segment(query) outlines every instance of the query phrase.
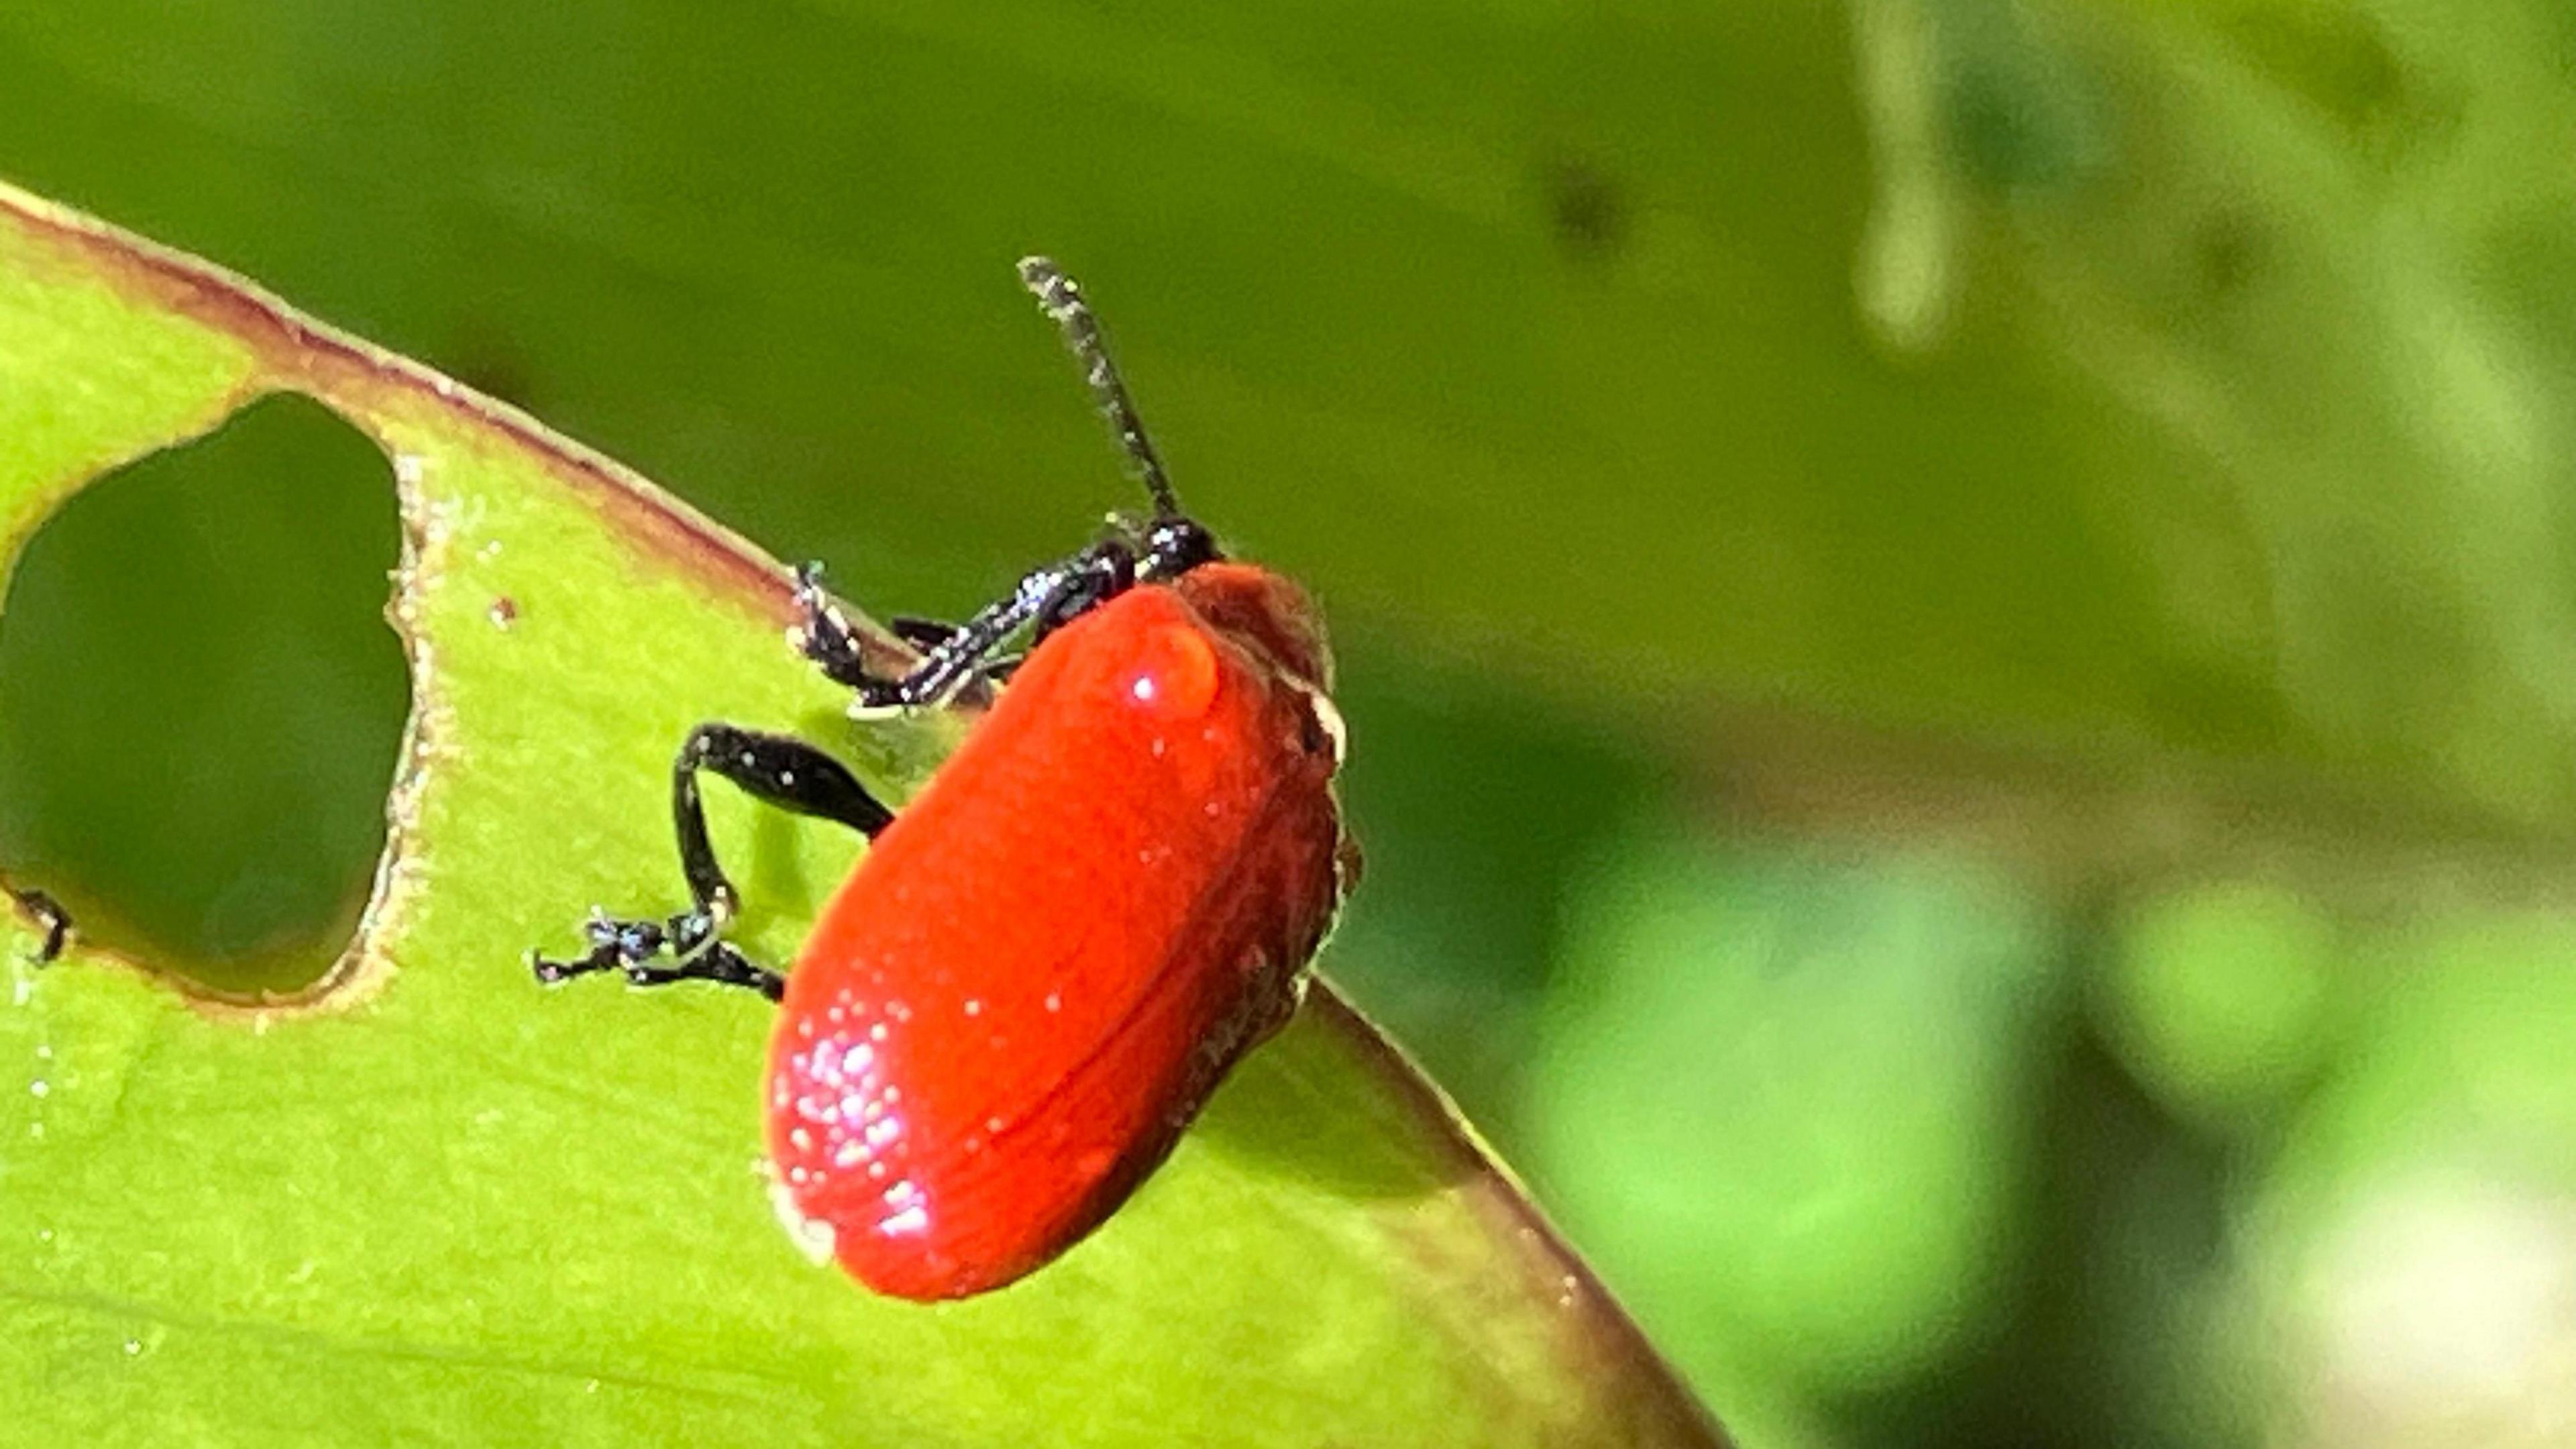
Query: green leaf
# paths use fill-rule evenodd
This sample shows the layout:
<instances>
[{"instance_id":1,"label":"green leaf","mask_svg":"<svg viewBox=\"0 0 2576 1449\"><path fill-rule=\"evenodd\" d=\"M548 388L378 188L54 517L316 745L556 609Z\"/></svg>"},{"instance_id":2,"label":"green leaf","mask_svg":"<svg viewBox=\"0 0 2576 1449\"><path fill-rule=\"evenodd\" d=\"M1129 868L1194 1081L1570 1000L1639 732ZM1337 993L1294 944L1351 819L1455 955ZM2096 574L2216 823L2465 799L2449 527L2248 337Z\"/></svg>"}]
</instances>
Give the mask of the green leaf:
<instances>
[{"instance_id":1,"label":"green leaf","mask_svg":"<svg viewBox=\"0 0 2576 1449\"><path fill-rule=\"evenodd\" d=\"M1884 1393L1955 1360L2009 1310L2005 1255L2031 1232L2022 1165L2034 1129L2025 1104L2056 1012L2052 931L2030 897L1983 863L1930 849L1835 861L1719 850L1659 822L1613 841L1574 897L1567 974L1577 983L1551 1001L1539 1054L1556 1068L1533 1092L1530 1168L1577 1233L1602 1244L1602 1261L1670 1340L1692 1380L1738 1395L1753 1365L1820 1398Z\"/></svg>"},{"instance_id":2,"label":"green leaf","mask_svg":"<svg viewBox=\"0 0 2576 1449\"><path fill-rule=\"evenodd\" d=\"M170 968L87 947L39 968L28 922L8 920L0 1013L0 1206L0 1417L24 1443L385 1442L1516 1444L1713 1443L1718 1434L1436 1094L1329 990L1245 1066L1134 1205L1054 1267L1003 1293L934 1309L876 1299L803 1257L774 1223L759 1175L756 1082L770 1010L744 993L537 989L523 964L532 943L565 946L590 902L664 902L677 890L664 812L668 753L692 722L718 716L835 741L871 783L899 797L921 781L966 722L941 716L850 732L834 692L779 644L788 608L779 566L626 471L417 366L315 325L229 277L13 191L0 191L0 568L73 490L119 464L204 433L267 392L306 394L371 437L392 461L406 541L392 614L412 662L413 711L389 806L389 847L351 948L317 986L296 997L231 997L184 984ZM857 849L838 832L723 802L715 827L747 878L746 946L778 960Z\"/></svg>"}]
</instances>

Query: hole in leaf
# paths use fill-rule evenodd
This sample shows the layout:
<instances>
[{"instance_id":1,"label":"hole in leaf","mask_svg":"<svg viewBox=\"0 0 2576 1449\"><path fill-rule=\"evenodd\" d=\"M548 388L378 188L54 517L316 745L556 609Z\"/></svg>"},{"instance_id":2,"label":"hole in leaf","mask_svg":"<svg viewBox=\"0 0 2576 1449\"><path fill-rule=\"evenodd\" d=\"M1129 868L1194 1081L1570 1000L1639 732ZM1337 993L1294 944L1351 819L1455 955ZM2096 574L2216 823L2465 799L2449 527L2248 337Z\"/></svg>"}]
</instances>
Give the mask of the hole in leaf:
<instances>
[{"instance_id":1,"label":"hole in leaf","mask_svg":"<svg viewBox=\"0 0 2576 1449\"><path fill-rule=\"evenodd\" d=\"M254 404L209 439L144 459L79 491L29 542L0 613L0 864L13 884L43 886L70 907L82 939L138 956L222 991L290 990L313 982L347 945L384 843L384 807L409 696L405 660L383 614L399 531L386 461L366 437L311 400L287 395Z\"/></svg>"}]
</instances>

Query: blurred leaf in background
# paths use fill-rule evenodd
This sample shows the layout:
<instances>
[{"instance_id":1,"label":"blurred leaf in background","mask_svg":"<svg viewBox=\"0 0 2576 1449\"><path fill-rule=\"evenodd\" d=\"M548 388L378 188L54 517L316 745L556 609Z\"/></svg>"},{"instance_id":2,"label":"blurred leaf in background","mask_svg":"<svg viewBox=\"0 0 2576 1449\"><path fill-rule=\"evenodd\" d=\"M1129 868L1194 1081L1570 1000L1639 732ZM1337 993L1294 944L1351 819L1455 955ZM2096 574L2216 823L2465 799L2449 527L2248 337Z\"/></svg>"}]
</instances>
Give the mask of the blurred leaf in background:
<instances>
[{"instance_id":1,"label":"blurred leaf in background","mask_svg":"<svg viewBox=\"0 0 2576 1449\"><path fill-rule=\"evenodd\" d=\"M116 1L0 14L0 173L259 275L302 303L547 414L882 609L950 613L986 599L1100 507L1100 441L1000 267L1043 245L1086 275L1192 505L1325 598L1345 651L1351 798L1372 876L1326 964L1404 1035L1539 1187L1747 1443L2437 1443L2546 1442L2576 1308L2524 1281L2576 1256L2569 1183L2548 1168L2576 1094L2555 943L2576 935L2576 489L2576 21L2543 0L1855 0L1848 6L954 7L811 0L745 10L679 4L155 7ZM252 776L290 768L189 723L251 717L261 693L309 701L311 753L357 775L390 754L398 707L367 692L387 646L320 587L266 612L202 674L83 672L172 722L171 748ZM266 823L267 905L226 907L241 857L79 859L86 888L171 945L227 951L365 877L340 813ZM26 699L28 670L146 614L119 578L204 558L306 557L322 505L192 522L194 539L95 541L22 579L0 647L0 702ZM65 868L88 768L67 754L0 761L0 865ZM329 487L321 453L260 466L262 488ZM330 536L382 568L390 552L352 518ZM204 817L172 838L227 838L213 784Z\"/></svg>"},{"instance_id":2,"label":"blurred leaf in background","mask_svg":"<svg viewBox=\"0 0 2576 1449\"><path fill-rule=\"evenodd\" d=\"M2014 1271L2009 1244L2021 1233L2032 1139L2033 1045L2045 1046L2062 959L2033 900L1975 867L1931 858L1800 862L1776 852L1715 852L1670 829L1630 829L1578 878L1562 988L1553 994L1528 1120L1534 1180L1653 1321L1673 1326L1688 1369L1715 1383L1756 1363L1809 1394L1881 1389L1944 1367L1986 1335Z\"/></svg>"}]
</instances>

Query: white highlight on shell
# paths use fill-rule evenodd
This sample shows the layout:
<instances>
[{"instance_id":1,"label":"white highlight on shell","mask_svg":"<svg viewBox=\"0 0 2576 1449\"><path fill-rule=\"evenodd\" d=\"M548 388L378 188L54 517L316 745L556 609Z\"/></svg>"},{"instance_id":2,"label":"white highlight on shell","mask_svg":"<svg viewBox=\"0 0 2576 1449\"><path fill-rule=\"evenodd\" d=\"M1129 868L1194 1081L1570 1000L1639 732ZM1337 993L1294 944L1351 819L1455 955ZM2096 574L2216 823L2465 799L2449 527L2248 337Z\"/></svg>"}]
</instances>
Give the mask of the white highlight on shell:
<instances>
[{"instance_id":1,"label":"white highlight on shell","mask_svg":"<svg viewBox=\"0 0 2576 1449\"><path fill-rule=\"evenodd\" d=\"M887 1236L915 1235L928 1230L929 1217L919 1189L911 1179L898 1179L880 1197L891 1212L876 1223L877 1231Z\"/></svg>"},{"instance_id":2,"label":"white highlight on shell","mask_svg":"<svg viewBox=\"0 0 2576 1449\"><path fill-rule=\"evenodd\" d=\"M836 1248L837 1233L829 1223L804 1216L788 1184L777 1177L773 1168L763 1164L771 1177L770 1196L774 1212L791 1241L807 1258L818 1266L830 1261Z\"/></svg>"}]
</instances>

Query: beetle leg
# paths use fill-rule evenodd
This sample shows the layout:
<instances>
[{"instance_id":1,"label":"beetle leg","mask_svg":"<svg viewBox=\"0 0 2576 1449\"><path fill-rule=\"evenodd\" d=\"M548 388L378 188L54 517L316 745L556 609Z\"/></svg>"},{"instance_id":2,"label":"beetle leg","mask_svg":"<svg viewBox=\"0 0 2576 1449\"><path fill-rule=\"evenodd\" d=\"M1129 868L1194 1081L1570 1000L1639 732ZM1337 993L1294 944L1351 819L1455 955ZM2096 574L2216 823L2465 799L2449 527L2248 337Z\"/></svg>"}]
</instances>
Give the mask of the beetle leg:
<instances>
[{"instance_id":1,"label":"beetle leg","mask_svg":"<svg viewBox=\"0 0 2576 1449\"><path fill-rule=\"evenodd\" d=\"M707 831L697 774L709 769L768 804L803 815L837 821L873 838L895 817L834 758L795 738L710 723L693 730L673 762L673 811L683 872L692 895L692 908L663 922L597 916L586 927L592 950L576 961L556 962L532 953L530 967L539 980L550 983L614 969L641 987L694 979L751 987L776 1001L784 987L780 974L754 964L719 938L738 907L738 894L717 860ZM667 954L672 965L653 964Z\"/></svg>"},{"instance_id":2,"label":"beetle leg","mask_svg":"<svg viewBox=\"0 0 2576 1449\"><path fill-rule=\"evenodd\" d=\"M1010 596L983 609L926 649L922 662L902 678L890 681L867 679L853 685L859 711L919 708L943 701L978 673L999 677L991 667L995 653L1011 636L1028 627L1038 640L1097 605L1126 591L1135 581L1135 555L1127 543L1115 538L1098 542L1070 558L1026 574Z\"/></svg>"},{"instance_id":3,"label":"beetle leg","mask_svg":"<svg viewBox=\"0 0 2576 1449\"><path fill-rule=\"evenodd\" d=\"M882 678L871 671L855 631L821 584L820 565L808 563L797 571L796 598L804 616L792 633L798 649L832 680L858 693L861 710L911 708L947 697L973 675L1000 682L1021 662L1018 655L991 657L990 650L1034 617L1037 638L1132 583L1133 567L1120 568L1123 546L1097 546L1064 563L1033 572L1008 599L980 613L965 626L905 615L888 620L888 631L927 655L909 675Z\"/></svg>"},{"instance_id":4,"label":"beetle leg","mask_svg":"<svg viewBox=\"0 0 2576 1449\"><path fill-rule=\"evenodd\" d=\"M61 955L71 934L72 924L69 913L44 890L1 887L44 930L44 936L37 949L29 955L29 961L38 965L50 963Z\"/></svg>"},{"instance_id":5,"label":"beetle leg","mask_svg":"<svg viewBox=\"0 0 2576 1449\"><path fill-rule=\"evenodd\" d=\"M736 893L715 858L707 833L696 776L701 769L711 770L766 803L799 814L837 821L873 838L894 820L893 813L873 796L838 761L813 746L795 738L709 722L692 731L673 761L673 808L683 870L698 911L728 920L736 906Z\"/></svg>"},{"instance_id":6,"label":"beetle leg","mask_svg":"<svg viewBox=\"0 0 2576 1449\"><path fill-rule=\"evenodd\" d=\"M1066 624L1133 587L1137 577L1137 563L1133 550L1122 540L1110 539L1097 543L1060 566L1065 577L1035 616L1031 642L1041 641Z\"/></svg>"},{"instance_id":7,"label":"beetle leg","mask_svg":"<svg viewBox=\"0 0 2576 1449\"><path fill-rule=\"evenodd\" d=\"M943 700L964 684L981 660L1036 617L1064 590L1068 568L1060 563L1036 570L1023 578L1010 596L980 610L945 638L929 646L918 666L900 679L858 685L856 706L862 710L910 709Z\"/></svg>"},{"instance_id":8,"label":"beetle leg","mask_svg":"<svg viewBox=\"0 0 2576 1449\"><path fill-rule=\"evenodd\" d=\"M928 649L944 642L958 631L959 625L913 616L895 616L887 621L888 631L918 648ZM1005 683L1026 660L1026 652L988 655L976 665L975 673L986 680Z\"/></svg>"},{"instance_id":9,"label":"beetle leg","mask_svg":"<svg viewBox=\"0 0 2576 1449\"><path fill-rule=\"evenodd\" d=\"M887 629L898 638L918 649L927 649L941 644L957 632L959 625L916 616L897 615L887 620Z\"/></svg>"}]
</instances>

